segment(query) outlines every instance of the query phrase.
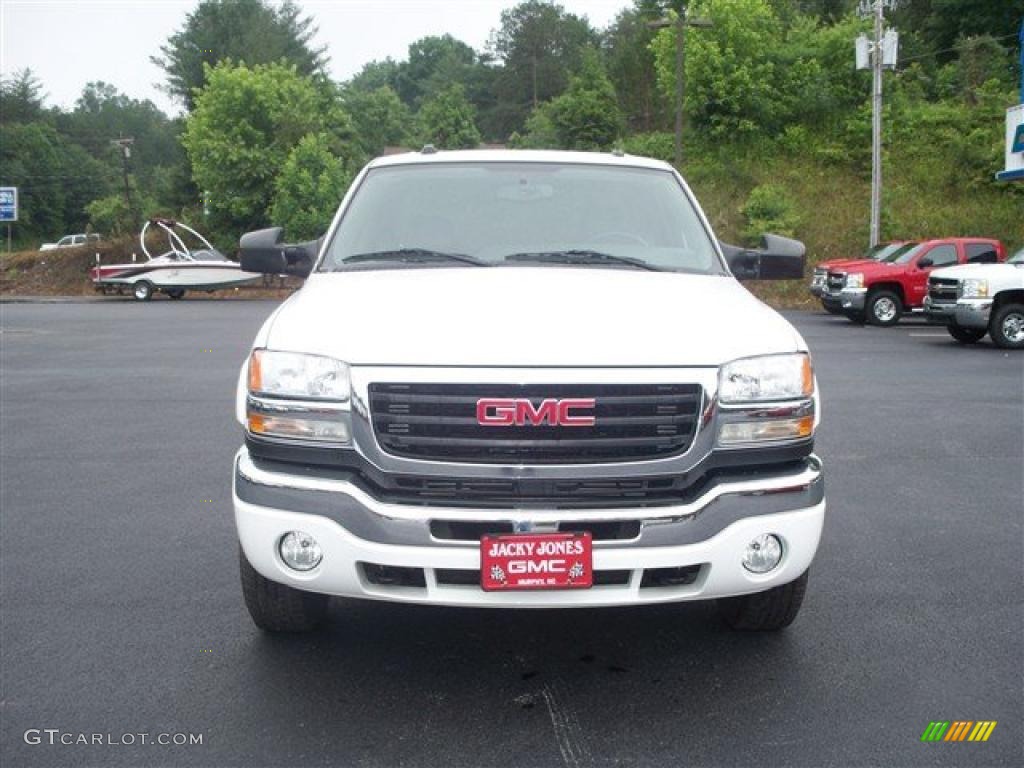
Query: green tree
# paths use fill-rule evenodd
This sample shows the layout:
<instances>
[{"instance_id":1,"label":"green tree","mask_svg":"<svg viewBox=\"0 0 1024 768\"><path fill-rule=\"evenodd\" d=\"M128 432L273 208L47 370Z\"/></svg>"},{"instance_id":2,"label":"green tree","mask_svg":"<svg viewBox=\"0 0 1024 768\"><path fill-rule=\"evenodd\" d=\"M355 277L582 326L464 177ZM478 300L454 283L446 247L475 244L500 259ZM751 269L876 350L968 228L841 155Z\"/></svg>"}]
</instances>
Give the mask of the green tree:
<instances>
[{"instance_id":1,"label":"green tree","mask_svg":"<svg viewBox=\"0 0 1024 768\"><path fill-rule=\"evenodd\" d=\"M134 143L131 149L130 170L142 193L176 207L197 195L193 190L180 190L175 183L186 167L185 154L178 139L182 126L180 121L170 119L149 100L135 100L121 93L112 85L102 82L92 82L86 85L73 110L56 115L57 129L65 136L81 146L98 161L117 173L121 173L122 159L120 150L111 144L111 140L125 136L134 137Z\"/></svg>"},{"instance_id":2,"label":"green tree","mask_svg":"<svg viewBox=\"0 0 1024 768\"><path fill-rule=\"evenodd\" d=\"M596 51L585 51L579 73L573 76L566 91L542 108L549 116L561 146L567 149L587 150L608 148L621 135L622 121L614 87L606 74Z\"/></svg>"},{"instance_id":3,"label":"green tree","mask_svg":"<svg viewBox=\"0 0 1024 768\"><path fill-rule=\"evenodd\" d=\"M561 93L567 85L571 73L579 67L583 50L599 43L598 35L586 19L567 12L561 5L541 0L528 0L502 12L499 27L493 31L488 43L489 50L501 65L495 85L499 103L503 111L503 127L508 131L520 128L531 110Z\"/></svg>"},{"instance_id":4,"label":"green tree","mask_svg":"<svg viewBox=\"0 0 1024 768\"><path fill-rule=\"evenodd\" d=\"M442 90L452 83L460 83L465 88L471 78L470 73L477 63L477 56L473 48L449 34L441 36L430 36L419 39L409 46L408 60L399 65L396 76L395 89L406 104L413 108L418 107L424 99Z\"/></svg>"},{"instance_id":5,"label":"green tree","mask_svg":"<svg viewBox=\"0 0 1024 768\"><path fill-rule=\"evenodd\" d=\"M44 107L44 97L42 91L42 85L31 69L26 68L15 72L9 77L0 77L0 122L11 123L45 122L48 116Z\"/></svg>"},{"instance_id":6,"label":"green tree","mask_svg":"<svg viewBox=\"0 0 1024 768\"><path fill-rule=\"evenodd\" d=\"M307 240L317 238L325 232L354 175L354 169L347 166L345 160L331 153L332 136L321 133L304 136L291 152L276 180L270 217L274 224L284 227L286 235L290 240Z\"/></svg>"},{"instance_id":7,"label":"green tree","mask_svg":"<svg viewBox=\"0 0 1024 768\"><path fill-rule=\"evenodd\" d=\"M389 56L383 60L375 60L364 64L361 70L347 82L347 88L352 90L371 91L386 86L394 89L397 81L400 64Z\"/></svg>"},{"instance_id":8,"label":"green tree","mask_svg":"<svg viewBox=\"0 0 1024 768\"><path fill-rule=\"evenodd\" d=\"M188 14L184 23L160 49L162 55L151 57L151 61L166 72L165 90L192 111L196 91L205 85L207 68L225 59L256 65L284 60L295 66L296 70L303 75L323 75L327 64L326 46L312 47L312 41L317 31L310 17L303 17L297 5L291 0L275 5L263 0L201 0L198 6Z\"/></svg>"},{"instance_id":9,"label":"green tree","mask_svg":"<svg viewBox=\"0 0 1024 768\"><path fill-rule=\"evenodd\" d=\"M344 108L352 117L357 139L364 153L369 156L379 156L386 146L403 145L408 139L409 128L412 122L410 111L391 87L385 85L369 91L349 87L343 93Z\"/></svg>"},{"instance_id":10,"label":"green tree","mask_svg":"<svg viewBox=\"0 0 1024 768\"><path fill-rule=\"evenodd\" d=\"M957 43L962 38L987 35L999 38L1012 38L1019 29L1024 10L1018 0L901 0L888 16L897 28L920 38L923 44L923 52L934 52L938 63L954 60L958 56Z\"/></svg>"},{"instance_id":11,"label":"green tree","mask_svg":"<svg viewBox=\"0 0 1024 768\"><path fill-rule=\"evenodd\" d=\"M123 193L114 193L94 200L84 207L93 231L100 232L115 237L123 235L137 236L135 228L135 212L130 209ZM133 203L144 220L160 213L155 201L143 194L133 184Z\"/></svg>"},{"instance_id":12,"label":"green tree","mask_svg":"<svg viewBox=\"0 0 1024 768\"><path fill-rule=\"evenodd\" d=\"M656 127L667 125L666 100L659 97L656 88L655 56L649 47L656 33L648 24L653 16L640 7L623 9L603 34L603 47L606 52L608 73L618 95L620 107L629 125L639 130L650 131Z\"/></svg>"},{"instance_id":13,"label":"green tree","mask_svg":"<svg viewBox=\"0 0 1024 768\"><path fill-rule=\"evenodd\" d=\"M296 67L283 64L262 65L250 68L225 62L207 70L207 86L199 93L194 110L187 120L182 140L191 162L196 185L206 193L214 224L236 234L265 224L276 178L292 151L307 134L323 134L329 137L331 152L343 158L349 168L357 163L359 153L354 141L350 118L335 98L298 73Z\"/></svg>"},{"instance_id":14,"label":"green tree","mask_svg":"<svg viewBox=\"0 0 1024 768\"><path fill-rule=\"evenodd\" d=\"M814 60L799 58L782 68L777 64L776 55L783 40L783 29L768 0L698 0L690 5L691 15L711 19L713 27L688 30L686 42L686 114L690 120L718 135L780 130L795 99L799 99L808 83L813 83L820 71ZM666 95L674 94L675 85L675 25L659 31L653 42L659 84Z\"/></svg>"},{"instance_id":15,"label":"green tree","mask_svg":"<svg viewBox=\"0 0 1024 768\"><path fill-rule=\"evenodd\" d=\"M475 123L475 109L466 97L462 85L454 84L424 102L417 116L422 140L442 149L476 148L482 139Z\"/></svg>"},{"instance_id":16,"label":"green tree","mask_svg":"<svg viewBox=\"0 0 1024 768\"><path fill-rule=\"evenodd\" d=\"M0 165L5 183L19 188L19 221L16 227L20 237L46 239L59 237L71 230L81 230L86 223L85 205L92 199L113 189L117 178L110 169L103 167L79 146L68 141L51 125L44 123L5 123L0 124Z\"/></svg>"}]
</instances>

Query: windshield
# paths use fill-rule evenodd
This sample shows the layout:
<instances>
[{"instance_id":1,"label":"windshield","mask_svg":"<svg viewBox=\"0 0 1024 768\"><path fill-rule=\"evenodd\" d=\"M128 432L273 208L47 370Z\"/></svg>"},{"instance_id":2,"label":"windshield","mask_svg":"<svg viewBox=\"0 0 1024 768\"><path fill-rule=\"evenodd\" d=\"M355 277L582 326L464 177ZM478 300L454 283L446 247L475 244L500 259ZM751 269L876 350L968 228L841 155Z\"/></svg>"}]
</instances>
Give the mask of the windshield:
<instances>
[{"instance_id":1,"label":"windshield","mask_svg":"<svg viewBox=\"0 0 1024 768\"><path fill-rule=\"evenodd\" d=\"M873 256L877 261L884 262L894 262L899 256L916 247L916 243L910 242L908 243L892 243L879 249L879 251Z\"/></svg>"},{"instance_id":2,"label":"windshield","mask_svg":"<svg viewBox=\"0 0 1024 768\"><path fill-rule=\"evenodd\" d=\"M891 263L904 264L911 262L922 250L922 244L911 244L906 250L891 257L887 261Z\"/></svg>"},{"instance_id":3,"label":"windshield","mask_svg":"<svg viewBox=\"0 0 1024 768\"><path fill-rule=\"evenodd\" d=\"M595 268L659 269L721 275L726 274L706 229L675 176L670 171L581 164L480 162L409 165L371 169L358 188L326 252L320 271L418 266L534 266L541 264Z\"/></svg>"},{"instance_id":4,"label":"windshield","mask_svg":"<svg viewBox=\"0 0 1024 768\"><path fill-rule=\"evenodd\" d=\"M1021 248L1012 256L1008 259L1008 263L1017 264L1024 264L1024 248Z\"/></svg>"},{"instance_id":5,"label":"windshield","mask_svg":"<svg viewBox=\"0 0 1024 768\"><path fill-rule=\"evenodd\" d=\"M867 258L878 261L883 261L893 253L897 249L901 246L901 244L893 243L878 245L870 249L867 255Z\"/></svg>"}]
</instances>

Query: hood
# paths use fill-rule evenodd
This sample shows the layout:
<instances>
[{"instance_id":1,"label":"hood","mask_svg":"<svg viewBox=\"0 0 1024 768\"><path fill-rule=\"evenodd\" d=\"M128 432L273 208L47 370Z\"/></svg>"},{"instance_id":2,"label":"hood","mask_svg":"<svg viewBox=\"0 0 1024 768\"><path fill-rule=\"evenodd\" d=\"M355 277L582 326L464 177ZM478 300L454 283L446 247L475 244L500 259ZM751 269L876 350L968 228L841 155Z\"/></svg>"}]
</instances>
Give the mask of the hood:
<instances>
[{"instance_id":1,"label":"hood","mask_svg":"<svg viewBox=\"0 0 1024 768\"><path fill-rule=\"evenodd\" d=\"M901 272L907 269L908 265L888 262L880 262L868 259L864 259L850 262L844 265L841 271L848 273L862 273L866 275L875 276L897 273Z\"/></svg>"},{"instance_id":2,"label":"hood","mask_svg":"<svg viewBox=\"0 0 1024 768\"><path fill-rule=\"evenodd\" d=\"M932 271L929 277L934 277L961 280L971 278L985 279L1014 278L1024 279L1024 264L995 263L997 264L967 264L941 268Z\"/></svg>"},{"instance_id":3,"label":"hood","mask_svg":"<svg viewBox=\"0 0 1024 768\"><path fill-rule=\"evenodd\" d=\"M837 265L839 267L834 271L841 271L846 273L853 272L859 272L876 271L880 269L888 269L895 266L888 263L880 262L870 259L851 259L843 261Z\"/></svg>"},{"instance_id":4,"label":"hood","mask_svg":"<svg viewBox=\"0 0 1024 768\"><path fill-rule=\"evenodd\" d=\"M733 278L599 268L519 267L481 268L444 268L378 270L311 275L302 289L281 306L258 339L256 345L329 356L355 364L427 366L716 366L734 358L807 349L801 337L785 319L755 298Z\"/></svg>"},{"instance_id":5,"label":"hood","mask_svg":"<svg viewBox=\"0 0 1024 768\"><path fill-rule=\"evenodd\" d=\"M872 260L867 260L860 258L844 258L842 259L835 259L818 263L817 268L823 268L829 271L834 271L845 268L852 264L857 264L866 261L871 261L871 263L876 263Z\"/></svg>"}]
</instances>

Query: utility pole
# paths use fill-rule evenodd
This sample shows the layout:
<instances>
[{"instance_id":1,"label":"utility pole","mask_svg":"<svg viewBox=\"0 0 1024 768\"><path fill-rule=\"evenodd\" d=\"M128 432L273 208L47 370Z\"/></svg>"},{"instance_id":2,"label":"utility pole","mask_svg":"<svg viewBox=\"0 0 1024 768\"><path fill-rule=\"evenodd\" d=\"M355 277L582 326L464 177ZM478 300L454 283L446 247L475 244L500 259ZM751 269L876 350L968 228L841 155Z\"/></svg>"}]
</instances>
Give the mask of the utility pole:
<instances>
[{"instance_id":1,"label":"utility pole","mask_svg":"<svg viewBox=\"0 0 1024 768\"><path fill-rule=\"evenodd\" d=\"M124 189L126 204L132 216L134 225L136 230L141 228L138 212L133 202L129 179L129 161L131 154L131 148L134 143L134 137L121 137L110 142L121 150L122 158Z\"/></svg>"},{"instance_id":2,"label":"utility pole","mask_svg":"<svg viewBox=\"0 0 1024 768\"><path fill-rule=\"evenodd\" d=\"M674 164L679 169L682 164L682 143L684 112L685 80L685 39L687 27L695 27L710 28L714 24L708 19L689 19L688 14L688 9L685 3L680 4L674 3L678 6L676 10L675 19L663 18L648 23L649 28L658 29L673 26L675 30L675 60L674 64L675 92L675 124L674 147Z\"/></svg>"},{"instance_id":3,"label":"utility pole","mask_svg":"<svg viewBox=\"0 0 1024 768\"><path fill-rule=\"evenodd\" d=\"M674 149L674 161L676 166L680 167L682 163L682 146L684 91L685 70L684 66L685 54L685 23L687 10L684 6L676 18L675 55L675 80L676 90L675 97L676 103Z\"/></svg>"},{"instance_id":4,"label":"utility pole","mask_svg":"<svg viewBox=\"0 0 1024 768\"><path fill-rule=\"evenodd\" d=\"M872 69L872 169L869 240L872 248L876 247L881 239L882 159L882 117L883 69L896 67L898 56L898 33L893 29L886 31L884 27L884 9L886 5L893 7L899 0L861 0L859 9L862 16L871 15L873 19L873 31L871 39L863 35L857 38L855 45L856 55L856 65L858 70Z\"/></svg>"},{"instance_id":5,"label":"utility pole","mask_svg":"<svg viewBox=\"0 0 1024 768\"><path fill-rule=\"evenodd\" d=\"M874 0L874 31L872 69L873 78L872 95L872 169L870 228L870 245L873 249L878 245L880 238L881 199L882 181L882 168L881 153L883 65L882 47L883 25L883 0Z\"/></svg>"}]
</instances>

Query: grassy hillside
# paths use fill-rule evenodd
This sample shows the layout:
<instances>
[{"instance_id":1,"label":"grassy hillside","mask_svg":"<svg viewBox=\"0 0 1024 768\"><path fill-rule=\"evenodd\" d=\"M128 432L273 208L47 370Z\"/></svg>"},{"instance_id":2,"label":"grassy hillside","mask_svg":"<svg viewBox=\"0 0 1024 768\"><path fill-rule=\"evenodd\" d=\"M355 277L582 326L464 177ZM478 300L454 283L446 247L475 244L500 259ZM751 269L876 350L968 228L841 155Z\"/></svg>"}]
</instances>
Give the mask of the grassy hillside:
<instances>
[{"instance_id":1,"label":"grassy hillside","mask_svg":"<svg viewBox=\"0 0 1024 768\"><path fill-rule=\"evenodd\" d=\"M753 189L763 184L779 186L791 202L795 223L790 233L808 246L808 271L819 261L862 254L869 241L870 176L844 165L797 153L770 154L721 150L684 166L683 172L706 211L718 236L727 241L743 242L747 222L742 211ZM887 155L884 167L883 240L957 236L984 236L1002 239L1011 252L1024 244L1024 184L971 183L975 180L950 178L943 155L927 161L915 153L896 148ZM806 283L787 282L752 286L754 292L778 306L815 306L806 290Z\"/></svg>"}]
</instances>

